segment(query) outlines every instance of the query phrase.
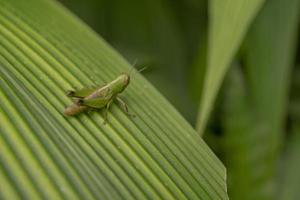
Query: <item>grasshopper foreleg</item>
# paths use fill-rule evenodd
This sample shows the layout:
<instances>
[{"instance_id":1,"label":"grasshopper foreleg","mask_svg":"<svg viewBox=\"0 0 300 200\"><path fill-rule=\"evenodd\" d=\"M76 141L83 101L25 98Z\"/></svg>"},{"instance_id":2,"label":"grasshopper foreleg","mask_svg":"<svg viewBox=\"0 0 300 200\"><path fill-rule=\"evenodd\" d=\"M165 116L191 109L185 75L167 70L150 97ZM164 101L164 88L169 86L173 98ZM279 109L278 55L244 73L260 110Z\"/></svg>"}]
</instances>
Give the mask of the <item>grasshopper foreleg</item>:
<instances>
[{"instance_id":1,"label":"grasshopper foreleg","mask_svg":"<svg viewBox=\"0 0 300 200\"><path fill-rule=\"evenodd\" d=\"M113 102L112 98L107 104L105 107L104 115L104 119L103 124L105 125L107 123L108 119L108 111L112 102Z\"/></svg>"}]
</instances>

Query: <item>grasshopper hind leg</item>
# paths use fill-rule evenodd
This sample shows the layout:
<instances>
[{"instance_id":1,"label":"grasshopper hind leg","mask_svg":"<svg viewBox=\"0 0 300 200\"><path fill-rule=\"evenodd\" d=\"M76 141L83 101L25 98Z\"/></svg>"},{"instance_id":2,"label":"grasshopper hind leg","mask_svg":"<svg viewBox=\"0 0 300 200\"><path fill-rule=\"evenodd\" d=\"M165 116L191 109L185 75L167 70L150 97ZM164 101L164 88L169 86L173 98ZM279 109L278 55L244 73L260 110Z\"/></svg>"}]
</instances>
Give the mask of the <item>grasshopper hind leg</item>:
<instances>
[{"instance_id":1,"label":"grasshopper hind leg","mask_svg":"<svg viewBox=\"0 0 300 200\"><path fill-rule=\"evenodd\" d=\"M135 115L130 113L129 112L128 106L127 106L126 102L119 97L117 95L116 99L123 107L125 111L129 116L134 117L135 117Z\"/></svg>"},{"instance_id":2,"label":"grasshopper hind leg","mask_svg":"<svg viewBox=\"0 0 300 200\"><path fill-rule=\"evenodd\" d=\"M107 123L108 119L108 111L112 102L113 102L113 99L107 100L105 102L101 102L101 100L93 99L88 100L82 99L78 99L77 101L77 105L83 106L87 106L90 109L95 110L104 109L104 119L103 124L105 125Z\"/></svg>"}]
</instances>

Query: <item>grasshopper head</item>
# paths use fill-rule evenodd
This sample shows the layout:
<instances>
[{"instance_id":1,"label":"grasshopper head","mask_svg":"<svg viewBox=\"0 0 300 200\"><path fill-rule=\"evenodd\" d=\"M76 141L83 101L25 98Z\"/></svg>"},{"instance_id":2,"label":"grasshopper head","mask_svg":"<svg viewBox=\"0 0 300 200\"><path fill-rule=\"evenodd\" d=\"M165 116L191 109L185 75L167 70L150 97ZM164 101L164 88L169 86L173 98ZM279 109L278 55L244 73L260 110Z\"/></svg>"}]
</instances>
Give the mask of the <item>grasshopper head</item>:
<instances>
[{"instance_id":1,"label":"grasshopper head","mask_svg":"<svg viewBox=\"0 0 300 200\"><path fill-rule=\"evenodd\" d=\"M113 92L117 93L121 93L128 85L130 82L130 76L128 74L124 73L125 74L122 74L115 80L110 84L110 88L112 91Z\"/></svg>"},{"instance_id":2,"label":"grasshopper head","mask_svg":"<svg viewBox=\"0 0 300 200\"><path fill-rule=\"evenodd\" d=\"M128 74L124 73L125 74L121 74L119 77L119 78L121 81L124 87L124 90L130 82L130 76Z\"/></svg>"},{"instance_id":3,"label":"grasshopper head","mask_svg":"<svg viewBox=\"0 0 300 200\"><path fill-rule=\"evenodd\" d=\"M120 76L122 77L124 81L124 85L128 85L130 82L130 76L127 74L125 73Z\"/></svg>"}]
</instances>

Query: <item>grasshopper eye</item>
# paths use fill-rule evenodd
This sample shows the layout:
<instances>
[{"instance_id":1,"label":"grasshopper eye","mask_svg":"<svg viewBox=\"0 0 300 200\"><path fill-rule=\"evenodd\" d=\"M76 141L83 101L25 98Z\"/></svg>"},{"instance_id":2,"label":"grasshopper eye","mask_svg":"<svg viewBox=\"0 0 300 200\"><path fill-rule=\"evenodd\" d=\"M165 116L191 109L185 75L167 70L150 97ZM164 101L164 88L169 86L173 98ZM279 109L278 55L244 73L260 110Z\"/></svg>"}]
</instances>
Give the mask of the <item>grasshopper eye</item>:
<instances>
[{"instance_id":1,"label":"grasshopper eye","mask_svg":"<svg viewBox=\"0 0 300 200\"><path fill-rule=\"evenodd\" d=\"M125 85L128 85L130 81L130 76L126 74L125 77L124 81L125 79Z\"/></svg>"}]
</instances>

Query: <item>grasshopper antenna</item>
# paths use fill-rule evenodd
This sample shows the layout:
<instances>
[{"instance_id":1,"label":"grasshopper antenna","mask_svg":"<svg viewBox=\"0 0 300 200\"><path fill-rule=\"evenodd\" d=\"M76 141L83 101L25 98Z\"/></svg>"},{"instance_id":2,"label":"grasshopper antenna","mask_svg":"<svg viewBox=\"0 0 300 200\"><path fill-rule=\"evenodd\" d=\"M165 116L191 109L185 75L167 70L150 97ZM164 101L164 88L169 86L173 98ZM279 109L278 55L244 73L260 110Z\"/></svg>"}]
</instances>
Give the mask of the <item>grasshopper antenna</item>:
<instances>
[{"instance_id":1,"label":"grasshopper antenna","mask_svg":"<svg viewBox=\"0 0 300 200\"><path fill-rule=\"evenodd\" d=\"M138 61L138 59L135 59L132 65L132 67L129 72L130 77L134 71L133 71ZM147 66L146 66L142 68L137 70L137 72L141 72L148 68Z\"/></svg>"},{"instance_id":2,"label":"grasshopper antenna","mask_svg":"<svg viewBox=\"0 0 300 200\"><path fill-rule=\"evenodd\" d=\"M146 66L140 69L138 69L139 74L140 73L144 71L149 67Z\"/></svg>"},{"instance_id":3,"label":"grasshopper antenna","mask_svg":"<svg viewBox=\"0 0 300 200\"><path fill-rule=\"evenodd\" d=\"M135 66L137 63L138 59L135 59L133 63L132 62L132 67L129 72L130 77L132 73L134 68L135 68Z\"/></svg>"}]
</instances>

